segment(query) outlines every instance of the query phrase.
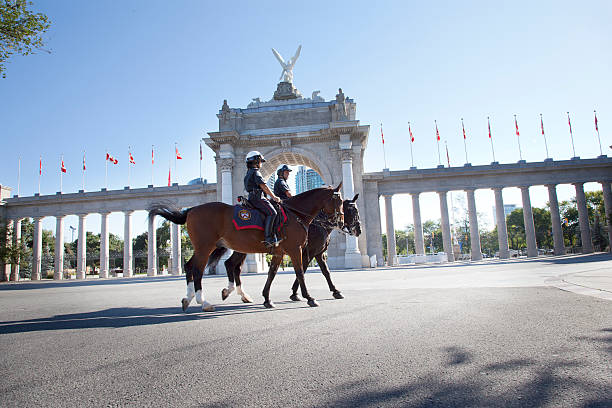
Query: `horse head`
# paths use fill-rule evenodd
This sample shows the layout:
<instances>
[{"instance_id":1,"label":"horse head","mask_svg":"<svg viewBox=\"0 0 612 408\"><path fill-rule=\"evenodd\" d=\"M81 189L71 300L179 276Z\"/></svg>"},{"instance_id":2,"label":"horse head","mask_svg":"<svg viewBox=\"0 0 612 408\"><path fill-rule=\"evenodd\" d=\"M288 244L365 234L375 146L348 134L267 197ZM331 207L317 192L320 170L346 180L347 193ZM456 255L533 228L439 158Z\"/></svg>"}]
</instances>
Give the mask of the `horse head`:
<instances>
[{"instance_id":1,"label":"horse head","mask_svg":"<svg viewBox=\"0 0 612 408\"><path fill-rule=\"evenodd\" d=\"M342 185L342 181L336 188L329 187L325 189L324 188L325 194L329 196L324 200L324 204L322 210L328 218L334 223L339 226L343 225L344 221L343 201L341 196L340 189Z\"/></svg>"},{"instance_id":2,"label":"horse head","mask_svg":"<svg viewBox=\"0 0 612 408\"><path fill-rule=\"evenodd\" d=\"M361 229L358 209L356 205L356 201L359 195L360 194L356 194L352 200L343 200L344 224L342 230L351 235L353 235L358 237L361 233Z\"/></svg>"}]
</instances>

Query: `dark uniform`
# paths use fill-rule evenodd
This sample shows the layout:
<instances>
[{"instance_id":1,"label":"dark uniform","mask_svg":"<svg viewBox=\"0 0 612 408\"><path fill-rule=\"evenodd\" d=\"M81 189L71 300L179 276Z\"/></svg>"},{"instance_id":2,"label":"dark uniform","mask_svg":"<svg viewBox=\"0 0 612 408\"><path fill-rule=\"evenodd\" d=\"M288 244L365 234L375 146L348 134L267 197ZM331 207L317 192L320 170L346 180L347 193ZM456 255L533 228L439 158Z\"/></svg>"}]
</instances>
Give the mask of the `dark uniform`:
<instances>
[{"instance_id":1,"label":"dark uniform","mask_svg":"<svg viewBox=\"0 0 612 408\"><path fill-rule=\"evenodd\" d=\"M290 188L285 180L281 177L279 177L276 181L274 187L274 194L283 200L290 198L286 193L291 191Z\"/></svg>"},{"instance_id":2,"label":"dark uniform","mask_svg":"<svg viewBox=\"0 0 612 408\"><path fill-rule=\"evenodd\" d=\"M266 199L263 191L259 186L266 183L265 182L258 168L249 168L244 179L245 190L249 193L248 198L251 203L258 209L262 211L267 216L272 216L276 217L277 212L270 202Z\"/></svg>"}]
</instances>

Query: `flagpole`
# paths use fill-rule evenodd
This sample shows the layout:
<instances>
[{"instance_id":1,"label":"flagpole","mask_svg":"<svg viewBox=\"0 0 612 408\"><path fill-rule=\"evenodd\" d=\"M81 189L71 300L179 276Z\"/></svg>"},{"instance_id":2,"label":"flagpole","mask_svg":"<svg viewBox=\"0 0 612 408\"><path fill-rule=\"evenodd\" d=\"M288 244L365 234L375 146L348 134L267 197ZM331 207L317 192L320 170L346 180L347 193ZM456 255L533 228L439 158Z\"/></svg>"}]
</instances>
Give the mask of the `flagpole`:
<instances>
[{"instance_id":1,"label":"flagpole","mask_svg":"<svg viewBox=\"0 0 612 408\"><path fill-rule=\"evenodd\" d=\"M151 186L153 186L153 182L154 160L154 145L152 145L152 151L151 168Z\"/></svg>"},{"instance_id":2,"label":"flagpole","mask_svg":"<svg viewBox=\"0 0 612 408\"><path fill-rule=\"evenodd\" d=\"M570 132L572 147L573 153L573 157L576 157L574 144L572 128L571 127L571 123L570 119L569 112L567 112L568 118L568 123Z\"/></svg>"},{"instance_id":3,"label":"flagpole","mask_svg":"<svg viewBox=\"0 0 612 408\"><path fill-rule=\"evenodd\" d=\"M131 148L132 147L128 146L128 180L128 187L130 187L130 172L131 164L130 162Z\"/></svg>"},{"instance_id":4,"label":"flagpole","mask_svg":"<svg viewBox=\"0 0 612 408\"><path fill-rule=\"evenodd\" d=\"M541 120L541 127L542 135L544 139L546 151L546 157L549 158L549 153L547 145L547 141L545 136L545 132L544 130L542 114L540 114Z\"/></svg>"},{"instance_id":5,"label":"flagpole","mask_svg":"<svg viewBox=\"0 0 612 408\"><path fill-rule=\"evenodd\" d=\"M175 164L175 177L177 173L177 150L178 152L177 147L177 142L175 142L175 156L174 154L175 160L174 158Z\"/></svg>"},{"instance_id":6,"label":"flagpole","mask_svg":"<svg viewBox=\"0 0 612 408\"><path fill-rule=\"evenodd\" d=\"M19 156L18 161L18 176L17 191L17 195L19 198L20 192L20 169L21 159Z\"/></svg>"},{"instance_id":7,"label":"flagpole","mask_svg":"<svg viewBox=\"0 0 612 408\"><path fill-rule=\"evenodd\" d=\"M108 155L108 150L106 150L105 168L105 189L108 190L108 160L109 162Z\"/></svg>"},{"instance_id":8,"label":"flagpole","mask_svg":"<svg viewBox=\"0 0 612 408\"><path fill-rule=\"evenodd\" d=\"M82 177L82 181L83 193L85 190L85 151L84 149L83 158L83 167L82 171L83 173Z\"/></svg>"},{"instance_id":9,"label":"flagpole","mask_svg":"<svg viewBox=\"0 0 612 408\"><path fill-rule=\"evenodd\" d=\"M447 163L449 168L451 167L450 163L450 159L447 145L447 141L445 139L445 146L447 158Z\"/></svg>"},{"instance_id":10,"label":"flagpole","mask_svg":"<svg viewBox=\"0 0 612 408\"><path fill-rule=\"evenodd\" d=\"M469 163L467 152L466 141L466 135L464 125L463 118L461 118L462 127L464 139L464 148L466 160L466 164Z\"/></svg>"},{"instance_id":11,"label":"flagpole","mask_svg":"<svg viewBox=\"0 0 612 408\"><path fill-rule=\"evenodd\" d=\"M437 122L435 119L436 130L437 148L439 161L439 165L441 165L440 151L439 146L439 132L437 126Z\"/></svg>"},{"instance_id":12,"label":"flagpole","mask_svg":"<svg viewBox=\"0 0 612 408\"><path fill-rule=\"evenodd\" d=\"M596 112L594 109L595 121L595 125L598 138L599 145L600 151L600 155L603 156L603 152L602 150L600 136L597 121Z\"/></svg>"},{"instance_id":13,"label":"flagpole","mask_svg":"<svg viewBox=\"0 0 612 408\"><path fill-rule=\"evenodd\" d=\"M409 128L410 145L411 159L411 167L414 167L413 152L413 147L412 145L413 143L412 139L412 135L410 127L410 122L408 122Z\"/></svg>"},{"instance_id":14,"label":"flagpole","mask_svg":"<svg viewBox=\"0 0 612 408\"><path fill-rule=\"evenodd\" d=\"M60 195L63 191L63 172L61 168L60 171ZM63 155L61 155L61 160L62 166L63 168Z\"/></svg>"},{"instance_id":15,"label":"flagpole","mask_svg":"<svg viewBox=\"0 0 612 408\"><path fill-rule=\"evenodd\" d=\"M39 165L39 172L38 189L38 193L40 197L41 176L42 172L42 156L40 156Z\"/></svg>"},{"instance_id":16,"label":"flagpole","mask_svg":"<svg viewBox=\"0 0 612 408\"><path fill-rule=\"evenodd\" d=\"M490 118L488 117L487 116L488 124L489 137L492 151L493 161L494 162L496 161L495 158L493 145L492 140L492 136L490 128Z\"/></svg>"},{"instance_id":17,"label":"flagpole","mask_svg":"<svg viewBox=\"0 0 612 408\"><path fill-rule=\"evenodd\" d=\"M519 150L519 156L521 161L523 160L522 157L522 153L520 143L520 134L518 128L517 119L515 114L514 116L515 120L515 124L517 139Z\"/></svg>"},{"instance_id":18,"label":"flagpole","mask_svg":"<svg viewBox=\"0 0 612 408\"><path fill-rule=\"evenodd\" d=\"M381 127L381 131L382 143L383 153L384 159L385 169L388 169L386 159L386 155L384 143L384 135L382 126L382 122L380 125Z\"/></svg>"},{"instance_id":19,"label":"flagpole","mask_svg":"<svg viewBox=\"0 0 612 408\"><path fill-rule=\"evenodd\" d=\"M200 172L200 182L203 182L202 177L202 150L201 139L199 143L200 153Z\"/></svg>"}]
</instances>

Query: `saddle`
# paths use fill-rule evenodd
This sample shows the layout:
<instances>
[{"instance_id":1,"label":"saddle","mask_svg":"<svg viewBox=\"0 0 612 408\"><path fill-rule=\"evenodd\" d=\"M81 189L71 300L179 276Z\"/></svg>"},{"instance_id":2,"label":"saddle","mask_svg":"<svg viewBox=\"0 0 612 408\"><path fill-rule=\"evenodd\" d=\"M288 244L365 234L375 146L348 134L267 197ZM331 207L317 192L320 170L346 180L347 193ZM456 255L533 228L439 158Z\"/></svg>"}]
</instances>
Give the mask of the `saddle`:
<instances>
[{"instance_id":1,"label":"saddle","mask_svg":"<svg viewBox=\"0 0 612 408\"><path fill-rule=\"evenodd\" d=\"M256 229L264 231L264 224L266 215L250 203L248 199L242 196L238 196L238 200L239 204L235 205L232 220L234 226L237 230L250 229ZM283 206L273 203L277 208L276 228L278 234L287 221L287 216Z\"/></svg>"}]
</instances>

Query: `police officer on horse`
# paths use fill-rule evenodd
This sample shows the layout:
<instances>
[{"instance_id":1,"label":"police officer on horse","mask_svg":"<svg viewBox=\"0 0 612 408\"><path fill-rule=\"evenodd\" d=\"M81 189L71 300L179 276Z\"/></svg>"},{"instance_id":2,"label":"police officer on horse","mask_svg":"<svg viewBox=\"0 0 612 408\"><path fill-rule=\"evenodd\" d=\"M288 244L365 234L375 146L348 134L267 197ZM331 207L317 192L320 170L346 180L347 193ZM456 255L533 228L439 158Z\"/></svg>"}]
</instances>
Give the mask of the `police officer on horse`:
<instances>
[{"instance_id":1,"label":"police officer on horse","mask_svg":"<svg viewBox=\"0 0 612 408\"><path fill-rule=\"evenodd\" d=\"M279 242L274 231L274 223L277 213L274 207L265 196L264 193L268 195L271 199L277 203L281 201L279 197L272 193L266 184L259 170L263 162L265 162L264 156L259 151L251 151L246 156L247 173L244 179L244 183L245 189L248 193L248 200L258 209L266 215L265 222L265 245L271 247L277 246Z\"/></svg>"},{"instance_id":2,"label":"police officer on horse","mask_svg":"<svg viewBox=\"0 0 612 408\"><path fill-rule=\"evenodd\" d=\"M274 188L274 194L283 200L291 197L292 195L290 188L287 182L289 174L292 170L285 164L278 168L277 173L278 178L275 183Z\"/></svg>"}]
</instances>

